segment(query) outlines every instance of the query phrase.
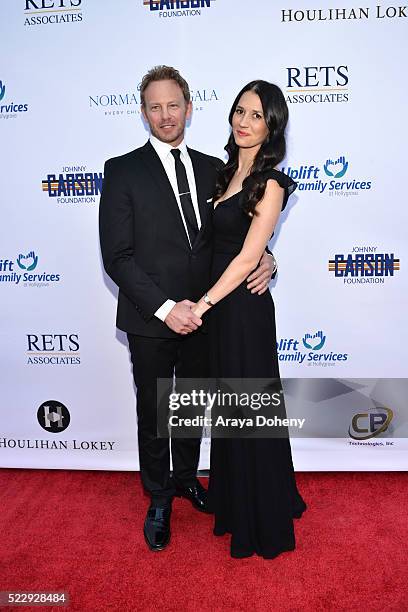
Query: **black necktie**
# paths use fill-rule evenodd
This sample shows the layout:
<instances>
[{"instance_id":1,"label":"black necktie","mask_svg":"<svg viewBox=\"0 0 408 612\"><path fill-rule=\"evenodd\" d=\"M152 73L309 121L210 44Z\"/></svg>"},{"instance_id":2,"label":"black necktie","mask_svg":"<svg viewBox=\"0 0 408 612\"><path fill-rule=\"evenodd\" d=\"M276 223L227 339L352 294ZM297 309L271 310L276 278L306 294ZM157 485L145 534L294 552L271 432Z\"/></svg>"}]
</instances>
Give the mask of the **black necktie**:
<instances>
[{"instance_id":1,"label":"black necktie","mask_svg":"<svg viewBox=\"0 0 408 612\"><path fill-rule=\"evenodd\" d=\"M177 182L180 200L190 241L190 245L193 246L196 237L198 233L198 227L196 215L194 210L189 186L185 167L180 158L181 152L179 149L173 148L171 152L175 160L175 166Z\"/></svg>"}]
</instances>

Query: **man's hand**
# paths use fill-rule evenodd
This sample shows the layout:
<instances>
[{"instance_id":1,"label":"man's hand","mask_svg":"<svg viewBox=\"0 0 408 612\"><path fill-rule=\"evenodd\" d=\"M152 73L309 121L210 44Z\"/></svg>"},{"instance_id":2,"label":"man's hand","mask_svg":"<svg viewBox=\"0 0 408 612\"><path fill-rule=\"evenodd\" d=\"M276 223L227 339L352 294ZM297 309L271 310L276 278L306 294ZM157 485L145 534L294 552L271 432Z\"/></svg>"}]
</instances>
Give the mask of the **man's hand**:
<instances>
[{"instance_id":1,"label":"man's hand","mask_svg":"<svg viewBox=\"0 0 408 612\"><path fill-rule=\"evenodd\" d=\"M175 305L165 319L167 326L175 332L182 335L186 335L197 329L202 325L202 320L192 312L191 307L195 306L195 303L188 300L183 300Z\"/></svg>"},{"instance_id":2,"label":"man's hand","mask_svg":"<svg viewBox=\"0 0 408 612\"><path fill-rule=\"evenodd\" d=\"M265 252L262 257L258 266L255 271L250 274L247 279L247 288L251 290L251 293L257 293L260 295L264 293L267 289L273 274L277 271L277 264L273 254L268 254Z\"/></svg>"}]
</instances>

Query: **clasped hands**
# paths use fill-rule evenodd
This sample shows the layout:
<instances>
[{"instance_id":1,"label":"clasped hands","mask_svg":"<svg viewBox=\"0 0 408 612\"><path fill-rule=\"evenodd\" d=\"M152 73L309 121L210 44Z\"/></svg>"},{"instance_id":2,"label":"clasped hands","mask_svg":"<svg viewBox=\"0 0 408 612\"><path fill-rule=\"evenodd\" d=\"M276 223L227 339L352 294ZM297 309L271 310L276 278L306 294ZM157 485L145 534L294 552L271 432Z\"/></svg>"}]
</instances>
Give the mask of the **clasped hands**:
<instances>
[{"instance_id":1,"label":"clasped hands","mask_svg":"<svg viewBox=\"0 0 408 612\"><path fill-rule=\"evenodd\" d=\"M188 299L177 302L165 319L167 326L175 332L181 335L186 335L198 329L202 324L202 316L196 304ZM273 255L265 253L255 271L250 274L247 279L247 289L254 293L263 294L267 289L272 276L277 267L276 262Z\"/></svg>"}]
</instances>

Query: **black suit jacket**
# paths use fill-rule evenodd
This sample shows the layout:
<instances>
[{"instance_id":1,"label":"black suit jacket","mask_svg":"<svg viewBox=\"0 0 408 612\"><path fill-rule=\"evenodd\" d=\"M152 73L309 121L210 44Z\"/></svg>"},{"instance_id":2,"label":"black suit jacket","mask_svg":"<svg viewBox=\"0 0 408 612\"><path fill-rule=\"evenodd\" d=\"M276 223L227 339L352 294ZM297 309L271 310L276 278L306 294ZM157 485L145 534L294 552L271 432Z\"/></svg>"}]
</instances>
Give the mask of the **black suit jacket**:
<instances>
[{"instance_id":1,"label":"black suit jacket","mask_svg":"<svg viewBox=\"0 0 408 612\"><path fill-rule=\"evenodd\" d=\"M194 244L190 247L173 190L159 157L148 141L144 146L124 155L109 160L105 163L103 188L101 194L99 219L101 251L106 272L119 287L117 318L117 327L124 331L144 336L172 338L179 336L153 314L168 298L178 302L186 298L196 302L209 287L209 279L212 249L212 233L211 224L212 200L217 172L223 165L223 161L188 148L194 170L201 221L200 231Z\"/></svg>"}]
</instances>

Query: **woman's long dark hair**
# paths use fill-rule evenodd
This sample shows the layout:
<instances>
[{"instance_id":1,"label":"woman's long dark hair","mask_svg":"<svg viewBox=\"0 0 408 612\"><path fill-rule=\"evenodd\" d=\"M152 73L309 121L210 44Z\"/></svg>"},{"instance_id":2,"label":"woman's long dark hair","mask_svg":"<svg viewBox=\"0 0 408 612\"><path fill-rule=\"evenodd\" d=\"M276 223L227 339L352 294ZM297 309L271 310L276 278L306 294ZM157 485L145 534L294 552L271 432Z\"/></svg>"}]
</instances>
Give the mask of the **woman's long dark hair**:
<instances>
[{"instance_id":1,"label":"woman's long dark hair","mask_svg":"<svg viewBox=\"0 0 408 612\"><path fill-rule=\"evenodd\" d=\"M286 152L285 130L288 120L288 108L283 93L279 87L264 80L254 80L243 87L236 97L229 114L229 122L231 126L234 113L241 97L246 91L252 91L259 96L262 106L264 117L269 133L256 155L250 174L243 182L244 198L242 205L245 212L251 215L256 214L255 208L257 203L263 198L265 192L267 179L264 175L266 170L272 169L284 159ZM228 162L218 175L214 199L219 199L225 192L238 166L238 156L239 150L232 132L225 148L228 154Z\"/></svg>"}]
</instances>

